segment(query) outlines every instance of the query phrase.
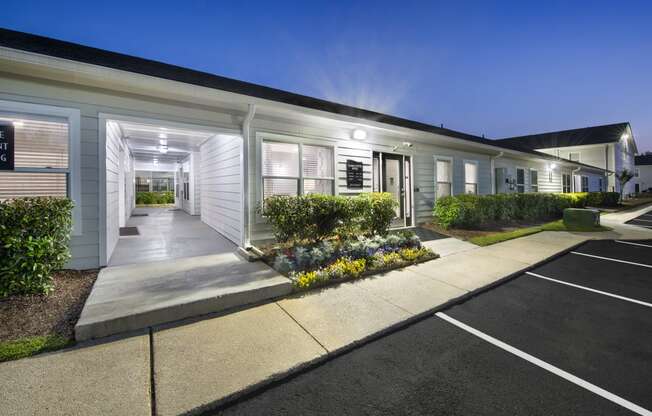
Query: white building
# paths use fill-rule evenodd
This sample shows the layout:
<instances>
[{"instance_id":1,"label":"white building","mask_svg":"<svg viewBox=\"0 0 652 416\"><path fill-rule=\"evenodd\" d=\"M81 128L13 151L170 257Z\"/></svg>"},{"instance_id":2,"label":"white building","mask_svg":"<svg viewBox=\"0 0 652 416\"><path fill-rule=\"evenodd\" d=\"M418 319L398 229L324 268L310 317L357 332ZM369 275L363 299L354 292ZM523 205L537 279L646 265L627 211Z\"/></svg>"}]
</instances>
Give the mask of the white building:
<instances>
[{"instance_id":1,"label":"white building","mask_svg":"<svg viewBox=\"0 0 652 416\"><path fill-rule=\"evenodd\" d=\"M393 226L408 227L431 220L433 204L440 196L465 193L488 194L498 192L565 192L584 190L583 183L573 187L564 179L574 175L587 178L590 190L606 189L606 171L623 164L610 158L607 166L593 166L582 156L577 160L500 141L494 141L443 128L175 66L24 33L0 29L0 122L12 124L15 131L15 170L0 172L0 199L31 195L69 196L75 203L73 215L72 258L69 268L90 268L107 265L119 239L119 231L133 213L136 168L157 162L171 164L176 176L175 205L219 232L222 238L244 247L270 236L270 230L256 211L266 196L276 194L298 194L314 192L347 195L376 191L388 191L401 203ZM614 143L612 153L621 153Z\"/></svg>"},{"instance_id":2,"label":"white building","mask_svg":"<svg viewBox=\"0 0 652 416\"><path fill-rule=\"evenodd\" d=\"M571 189L575 191L585 190L594 191L620 191L620 185L613 174L625 169L634 173L634 158L637 150L631 127L628 122L614 124L598 126L508 138L499 140L502 144L524 147L544 153L598 167L608 171L607 183L602 183L600 178L592 178L579 172L574 172L571 178L565 178L567 184L570 180ZM624 195L634 192L634 182L630 181L625 187Z\"/></svg>"},{"instance_id":3,"label":"white building","mask_svg":"<svg viewBox=\"0 0 652 416\"><path fill-rule=\"evenodd\" d=\"M635 176L632 181L634 184L635 192L642 192L646 191L648 192L652 191L652 153L647 155L640 155L635 157Z\"/></svg>"}]
</instances>

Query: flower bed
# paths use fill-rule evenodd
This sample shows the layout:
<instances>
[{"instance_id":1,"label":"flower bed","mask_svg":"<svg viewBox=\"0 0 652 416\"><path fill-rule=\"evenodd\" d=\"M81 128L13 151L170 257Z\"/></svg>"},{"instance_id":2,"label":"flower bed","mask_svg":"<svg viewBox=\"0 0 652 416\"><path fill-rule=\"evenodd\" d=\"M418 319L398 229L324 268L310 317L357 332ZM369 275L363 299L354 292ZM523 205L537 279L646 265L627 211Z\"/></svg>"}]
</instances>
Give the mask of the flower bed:
<instances>
[{"instance_id":1,"label":"flower bed","mask_svg":"<svg viewBox=\"0 0 652 416\"><path fill-rule=\"evenodd\" d=\"M322 286L331 283L354 279L363 276L381 272L436 258L439 257L429 249L422 246L418 236L411 232L402 231L385 236L359 237L354 239L342 240L336 238L306 245L277 246L267 250L264 258L274 269L287 276L293 281L296 290L302 290Z\"/></svg>"}]
</instances>

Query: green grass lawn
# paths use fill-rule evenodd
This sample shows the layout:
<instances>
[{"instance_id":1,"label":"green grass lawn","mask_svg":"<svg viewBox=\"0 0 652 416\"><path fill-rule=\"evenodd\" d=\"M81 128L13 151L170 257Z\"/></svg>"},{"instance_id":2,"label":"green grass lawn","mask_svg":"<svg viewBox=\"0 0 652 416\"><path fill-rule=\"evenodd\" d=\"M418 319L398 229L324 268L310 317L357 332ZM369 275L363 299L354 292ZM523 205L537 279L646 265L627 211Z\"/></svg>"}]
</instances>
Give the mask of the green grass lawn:
<instances>
[{"instance_id":1,"label":"green grass lawn","mask_svg":"<svg viewBox=\"0 0 652 416\"><path fill-rule=\"evenodd\" d=\"M522 228L510 231L500 232L488 235L473 237L468 240L472 243L481 246L485 246L525 236L537 233L543 231L561 231L584 232L598 232L612 230L608 227L603 226L581 227L568 227L564 225L563 220L559 220L537 226Z\"/></svg>"},{"instance_id":2,"label":"green grass lawn","mask_svg":"<svg viewBox=\"0 0 652 416\"><path fill-rule=\"evenodd\" d=\"M40 336L28 337L17 340L0 342L0 362L18 359L28 357L40 353L60 349L73 344L75 342L59 335L51 335L49 336Z\"/></svg>"}]
</instances>

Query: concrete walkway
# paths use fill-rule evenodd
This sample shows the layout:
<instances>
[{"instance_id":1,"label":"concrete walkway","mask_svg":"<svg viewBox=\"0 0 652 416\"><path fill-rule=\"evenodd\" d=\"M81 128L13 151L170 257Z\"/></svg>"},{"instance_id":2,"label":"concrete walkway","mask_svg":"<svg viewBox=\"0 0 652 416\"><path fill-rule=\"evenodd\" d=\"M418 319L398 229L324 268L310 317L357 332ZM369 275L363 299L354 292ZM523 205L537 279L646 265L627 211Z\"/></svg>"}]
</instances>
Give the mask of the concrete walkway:
<instances>
[{"instance_id":1,"label":"concrete walkway","mask_svg":"<svg viewBox=\"0 0 652 416\"><path fill-rule=\"evenodd\" d=\"M8 415L41 414L148 414L152 406L159 415L193 414L211 408L295 371L426 315L443 306L584 241L593 238L652 238L652 231L622 225L615 219L609 224L615 231L603 233L544 232L482 248L443 239L432 242L449 248L447 255L436 260L369 278L295 296L256 307L196 322L151 328L151 357L147 348L133 348L147 337L136 337L116 343L54 353L35 358L0 364L0 379L9 381L9 388L0 389L0 406ZM151 358L153 385L142 381L142 364ZM77 354L84 354L85 365L77 366ZM67 365L78 367L64 371ZM103 411L113 405L110 412Z\"/></svg>"}]
</instances>

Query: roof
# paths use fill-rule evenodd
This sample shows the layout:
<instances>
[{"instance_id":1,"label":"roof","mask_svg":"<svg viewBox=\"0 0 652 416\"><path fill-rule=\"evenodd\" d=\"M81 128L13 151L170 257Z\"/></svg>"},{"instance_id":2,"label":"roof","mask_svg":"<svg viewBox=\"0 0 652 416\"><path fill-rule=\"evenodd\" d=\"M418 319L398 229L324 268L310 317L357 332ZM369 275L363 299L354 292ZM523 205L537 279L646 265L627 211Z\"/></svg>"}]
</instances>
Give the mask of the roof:
<instances>
[{"instance_id":1,"label":"roof","mask_svg":"<svg viewBox=\"0 0 652 416\"><path fill-rule=\"evenodd\" d=\"M582 128L552 132L523 136L500 139L495 141L498 143L532 149L539 149L600 144L616 142L621 139L622 134L626 132L629 126L628 122Z\"/></svg>"},{"instance_id":2,"label":"roof","mask_svg":"<svg viewBox=\"0 0 652 416\"><path fill-rule=\"evenodd\" d=\"M543 159L564 160L559 158L502 140L494 140L420 122L290 92L208 73L165 63L78 44L23 32L0 28L0 46L113 69L125 71L254 97L268 100L362 119L425 132L438 134L475 143L527 153ZM574 164L595 168L591 166L573 162Z\"/></svg>"},{"instance_id":3,"label":"roof","mask_svg":"<svg viewBox=\"0 0 652 416\"><path fill-rule=\"evenodd\" d=\"M652 165L652 154L648 154L644 155L639 155L635 156L635 165L637 166L648 165Z\"/></svg>"}]
</instances>

